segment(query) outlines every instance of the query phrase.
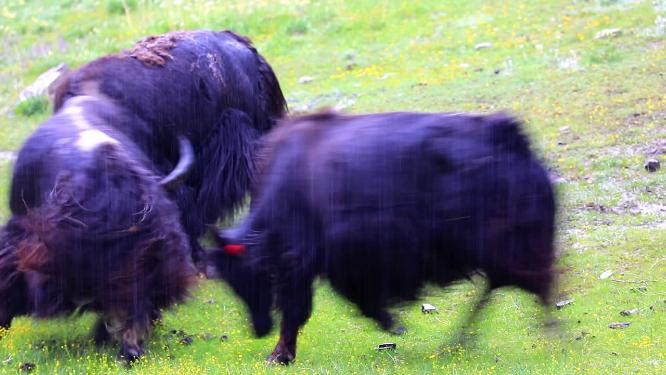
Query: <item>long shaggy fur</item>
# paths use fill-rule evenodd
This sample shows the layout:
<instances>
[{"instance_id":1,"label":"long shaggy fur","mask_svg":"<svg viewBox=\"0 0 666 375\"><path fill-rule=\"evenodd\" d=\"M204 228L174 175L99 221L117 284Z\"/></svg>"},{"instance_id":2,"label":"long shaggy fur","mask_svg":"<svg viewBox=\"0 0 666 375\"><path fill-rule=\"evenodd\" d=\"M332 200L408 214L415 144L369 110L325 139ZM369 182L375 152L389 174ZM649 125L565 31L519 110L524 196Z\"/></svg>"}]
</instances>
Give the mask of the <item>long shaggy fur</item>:
<instances>
[{"instance_id":1,"label":"long shaggy fur","mask_svg":"<svg viewBox=\"0 0 666 375\"><path fill-rule=\"evenodd\" d=\"M431 282L444 286L479 272L488 277L490 289L513 285L537 295L545 305L549 299L553 278L554 196L546 171L533 155L516 119L502 113L493 115L393 113L353 116L322 113L286 122L267 135L257 158L259 174L250 212L242 223L219 238L220 245L239 244L246 246L247 252L236 257L221 250L212 254L212 263L248 305L257 334L262 335L271 330L270 306L276 306L282 314L281 338L270 359L287 362L295 357L297 331L310 315L312 300L311 283L316 276L326 277L338 292L356 304L364 315L374 319L386 330L394 323L387 309L398 302L416 299L424 283Z\"/></svg>"},{"instance_id":2,"label":"long shaggy fur","mask_svg":"<svg viewBox=\"0 0 666 375\"><path fill-rule=\"evenodd\" d=\"M64 109L39 127L24 145L18 155L12 180L10 199L12 217L0 235L0 324L8 327L13 316L29 314L43 318L70 313L79 308L99 312L102 320L121 326L122 355L129 360L142 354L141 338L147 333L151 319L159 309L166 308L184 299L197 274L190 261L188 239L181 226L178 209L159 182L159 173L141 151L112 125L122 127L137 120L133 115L105 100L94 98L80 98L65 105Z\"/></svg>"},{"instance_id":3,"label":"long shaggy fur","mask_svg":"<svg viewBox=\"0 0 666 375\"><path fill-rule=\"evenodd\" d=\"M178 158L177 136L186 136L195 148L195 165L191 175L173 195L181 212L181 221L190 238L195 258L199 259L201 249L197 240L204 232L208 224L212 224L235 210L243 201L254 175L252 157L254 144L259 136L270 129L286 113L286 103L273 70L247 39L230 31L180 31L149 37L139 42L130 50L98 59L73 72L57 90L55 101L56 112L68 99L81 95L88 95L111 99L140 118L149 128L148 136L133 129L126 129L127 136L138 144L162 173L170 172Z\"/></svg>"}]
</instances>

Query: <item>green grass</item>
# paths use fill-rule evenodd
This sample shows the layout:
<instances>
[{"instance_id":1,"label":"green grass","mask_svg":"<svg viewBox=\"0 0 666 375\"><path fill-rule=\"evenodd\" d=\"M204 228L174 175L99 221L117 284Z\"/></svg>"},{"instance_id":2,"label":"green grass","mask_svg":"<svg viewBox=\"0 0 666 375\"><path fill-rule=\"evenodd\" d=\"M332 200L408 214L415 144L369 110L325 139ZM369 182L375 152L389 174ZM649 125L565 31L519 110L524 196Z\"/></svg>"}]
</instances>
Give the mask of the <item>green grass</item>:
<instances>
[{"instance_id":1,"label":"green grass","mask_svg":"<svg viewBox=\"0 0 666 375\"><path fill-rule=\"evenodd\" d=\"M275 69L293 111L311 111L324 106L344 106L348 112L408 110L431 111L490 111L506 109L524 118L538 154L567 181L558 187L560 203L558 242L562 272L558 297L575 299L575 303L552 313L561 324L555 331L542 328L543 315L532 297L515 290L499 290L473 330L475 343L453 350L447 345L470 308L478 287L467 282L444 290L428 289L423 299L439 307L438 315L422 315L416 303L395 309L409 331L398 338L382 332L322 283L318 285L313 316L301 332L297 363L288 367L267 367L263 362L276 340L276 333L265 339L252 338L243 306L223 284L203 280L189 302L170 311L147 343L148 355L129 372L136 373L360 373L509 373L513 374L636 373L666 373L666 168L651 174L642 169L646 158L659 158L665 164L666 130L666 36L658 32L658 17L666 17L665 1L633 0L547 1L519 0L508 2L438 0L414 1L296 1L178 2L153 0L71 1L17 1L0 3L0 82L0 151L14 151L48 113L13 111L19 92L45 70L63 61L74 67L108 53L127 48L143 36L181 28L233 29L251 37ZM15 373L23 362L35 363L37 373L122 373L127 371L115 358L116 348L95 348L88 335L94 317L87 316L45 321L19 317L0 340L0 373ZM0 159L0 218L6 220L10 164ZM181 329L195 338L191 346L182 345L170 331ZM396 341L399 350L380 353L372 348L383 341ZM599 30L621 27L620 36L596 40ZM630 321L632 326L621 330L608 329L610 322ZM624 318L618 312L639 307L639 314ZM475 50L475 44L489 42L492 48ZM302 75L315 78L308 84L297 83ZM609 279L598 279L606 269L615 272Z\"/></svg>"}]
</instances>

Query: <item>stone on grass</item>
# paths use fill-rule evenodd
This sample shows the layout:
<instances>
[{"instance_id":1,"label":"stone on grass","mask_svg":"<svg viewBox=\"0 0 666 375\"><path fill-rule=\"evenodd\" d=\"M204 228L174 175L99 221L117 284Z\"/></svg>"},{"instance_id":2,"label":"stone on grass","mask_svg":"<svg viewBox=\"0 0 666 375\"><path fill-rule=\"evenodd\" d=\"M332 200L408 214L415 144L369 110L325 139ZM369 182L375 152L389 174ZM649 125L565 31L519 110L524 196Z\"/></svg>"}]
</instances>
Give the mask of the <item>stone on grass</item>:
<instances>
[{"instance_id":1,"label":"stone on grass","mask_svg":"<svg viewBox=\"0 0 666 375\"><path fill-rule=\"evenodd\" d=\"M649 172L655 172L660 169L660 164L659 160L655 159L648 159L643 167Z\"/></svg>"},{"instance_id":2,"label":"stone on grass","mask_svg":"<svg viewBox=\"0 0 666 375\"><path fill-rule=\"evenodd\" d=\"M484 43L479 43L474 46L475 50L487 49L492 47L492 44L489 42L482 42Z\"/></svg>"},{"instance_id":3,"label":"stone on grass","mask_svg":"<svg viewBox=\"0 0 666 375\"><path fill-rule=\"evenodd\" d=\"M599 40L600 39L605 39L607 38L620 36L622 34L622 30L619 28L608 28L610 29L605 29L600 31L595 35L595 39Z\"/></svg>"},{"instance_id":4,"label":"stone on grass","mask_svg":"<svg viewBox=\"0 0 666 375\"><path fill-rule=\"evenodd\" d=\"M32 97L37 97L47 95L51 101L52 100L56 86L61 82L64 77L69 71L69 68L66 64L62 63L43 73L30 85L23 90L19 95L18 103L22 102Z\"/></svg>"},{"instance_id":5,"label":"stone on grass","mask_svg":"<svg viewBox=\"0 0 666 375\"><path fill-rule=\"evenodd\" d=\"M555 305L558 310L561 309L566 306L573 303L574 301L574 299L570 299L566 300L563 300L556 303Z\"/></svg>"},{"instance_id":6,"label":"stone on grass","mask_svg":"<svg viewBox=\"0 0 666 375\"><path fill-rule=\"evenodd\" d=\"M303 76L299 78L298 81L299 84L306 84L311 83L314 79L313 77L309 76Z\"/></svg>"},{"instance_id":7,"label":"stone on grass","mask_svg":"<svg viewBox=\"0 0 666 375\"><path fill-rule=\"evenodd\" d=\"M616 323L612 323L608 325L609 328L614 329L621 329L629 327L631 323L629 322L618 322Z\"/></svg>"},{"instance_id":8,"label":"stone on grass","mask_svg":"<svg viewBox=\"0 0 666 375\"><path fill-rule=\"evenodd\" d=\"M422 303L421 309L422 313L426 314L429 313L433 313L437 312L436 307L431 304L425 303L423 305Z\"/></svg>"},{"instance_id":9,"label":"stone on grass","mask_svg":"<svg viewBox=\"0 0 666 375\"><path fill-rule=\"evenodd\" d=\"M639 309L637 308L633 308L635 309L630 309L621 311L620 314L623 316L628 316L633 315L639 312Z\"/></svg>"},{"instance_id":10,"label":"stone on grass","mask_svg":"<svg viewBox=\"0 0 666 375\"><path fill-rule=\"evenodd\" d=\"M377 350L395 350L397 346L395 343L387 342L388 343L383 343L378 345Z\"/></svg>"},{"instance_id":11,"label":"stone on grass","mask_svg":"<svg viewBox=\"0 0 666 375\"><path fill-rule=\"evenodd\" d=\"M610 270L605 270L599 277L599 279L602 280L606 279L613 275L614 272Z\"/></svg>"}]
</instances>

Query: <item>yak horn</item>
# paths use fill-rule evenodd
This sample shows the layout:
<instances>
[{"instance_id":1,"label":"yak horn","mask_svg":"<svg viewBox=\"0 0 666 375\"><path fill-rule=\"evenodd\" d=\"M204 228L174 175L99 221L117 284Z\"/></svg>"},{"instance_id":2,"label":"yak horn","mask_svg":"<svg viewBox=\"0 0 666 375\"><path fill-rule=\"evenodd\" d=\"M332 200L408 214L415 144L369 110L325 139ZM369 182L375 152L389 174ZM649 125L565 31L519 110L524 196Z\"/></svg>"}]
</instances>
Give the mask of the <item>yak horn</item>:
<instances>
[{"instance_id":1,"label":"yak horn","mask_svg":"<svg viewBox=\"0 0 666 375\"><path fill-rule=\"evenodd\" d=\"M179 148L179 161L173 170L159 182L161 186L168 190L172 190L178 187L187 177L194 161L194 154L192 146L189 140L184 136L178 136Z\"/></svg>"}]
</instances>

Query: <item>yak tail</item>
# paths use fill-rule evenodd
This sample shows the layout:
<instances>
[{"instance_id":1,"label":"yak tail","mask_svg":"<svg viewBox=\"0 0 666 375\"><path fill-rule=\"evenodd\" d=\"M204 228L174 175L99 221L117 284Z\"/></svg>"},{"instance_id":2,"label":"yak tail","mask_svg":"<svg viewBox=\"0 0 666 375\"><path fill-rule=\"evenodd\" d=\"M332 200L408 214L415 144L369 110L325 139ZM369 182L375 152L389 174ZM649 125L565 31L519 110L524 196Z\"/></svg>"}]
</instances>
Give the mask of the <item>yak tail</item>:
<instances>
[{"instance_id":1,"label":"yak tail","mask_svg":"<svg viewBox=\"0 0 666 375\"><path fill-rule=\"evenodd\" d=\"M530 154L529 140L524 134L522 130L522 124L520 120L506 113L500 112L485 117L485 121L487 125L488 133L488 141L497 148L510 152L525 156Z\"/></svg>"}]
</instances>

